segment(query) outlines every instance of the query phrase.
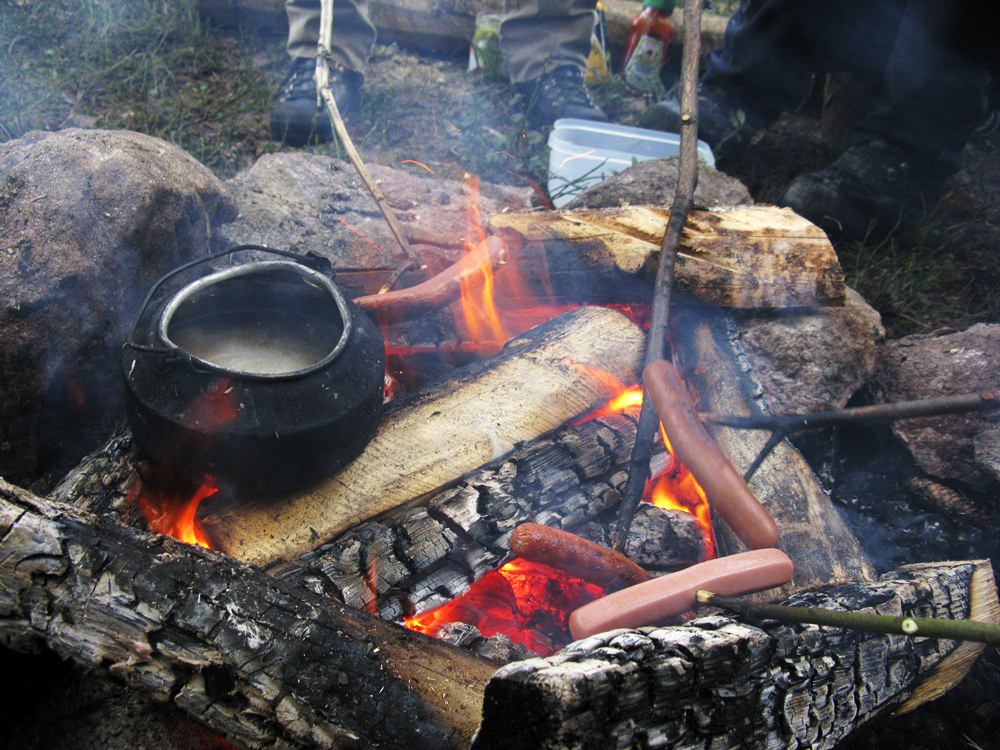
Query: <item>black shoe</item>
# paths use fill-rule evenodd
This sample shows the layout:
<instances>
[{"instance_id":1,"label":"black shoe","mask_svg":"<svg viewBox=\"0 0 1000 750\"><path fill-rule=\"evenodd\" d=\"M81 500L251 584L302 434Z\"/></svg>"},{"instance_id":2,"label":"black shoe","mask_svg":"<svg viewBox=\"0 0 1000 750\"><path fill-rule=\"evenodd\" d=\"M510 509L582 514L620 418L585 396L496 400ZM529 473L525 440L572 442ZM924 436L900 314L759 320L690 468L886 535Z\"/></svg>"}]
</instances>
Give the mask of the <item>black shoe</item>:
<instances>
[{"instance_id":1,"label":"black shoe","mask_svg":"<svg viewBox=\"0 0 1000 750\"><path fill-rule=\"evenodd\" d=\"M873 137L850 148L826 169L799 176L787 188L780 202L826 231L833 241L851 240L879 243L896 231L913 223L940 197L946 176L939 167L909 150L878 138Z\"/></svg>"},{"instance_id":2,"label":"black shoe","mask_svg":"<svg viewBox=\"0 0 1000 750\"><path fill-rule=\"evenodd\" d=\"M739 158L745 154L753 138L767 123L765 118L748 107L742 106L735 98L720 90L703 88L698 93L698 138L710 146L717 161L725 161ZM679 134L681 123L681 106L678 98L660 101L645 110L637 122L641 127Z\"/></svg>"},{"instance_id":3,"label":"black shoe","mask_svg":"<svg viewBox=\"0 0 1000 750\"><path fill-rule=\"evenodd\" d=\"M333 129L324 106L317 105L317 92L314 77L316 62L314 58L295 58L289 71L280 86L270 113L270 130L272 139L291 146L302 146L311 143L324 143L333 139ZM360 106L363 75L338 64L330 66L330 88L341 115L348 115Z\"/></svg>"},{"instance_id":4,"label":"black shoe","mask_svg":"<svg viewBox=\"0 0 1000 750\"><path fill-rule=\"evenodd\" d=\"M584 82L583 72L575 65L563 65L533 80L515 84L515 90L524 97L525 107L530 121L534 127L540 129L551 126L558 118L573 118L604 122L608 122L609 118L594 101Z\"/></svg>"}]
</instances>

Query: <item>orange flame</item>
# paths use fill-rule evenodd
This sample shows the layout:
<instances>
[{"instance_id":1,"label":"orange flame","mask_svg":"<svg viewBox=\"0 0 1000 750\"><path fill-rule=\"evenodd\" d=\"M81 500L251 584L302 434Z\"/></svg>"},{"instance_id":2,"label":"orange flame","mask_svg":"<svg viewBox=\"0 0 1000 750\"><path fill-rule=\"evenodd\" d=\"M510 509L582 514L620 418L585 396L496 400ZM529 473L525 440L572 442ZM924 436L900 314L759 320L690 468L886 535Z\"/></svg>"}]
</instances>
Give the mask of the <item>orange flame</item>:
<instances>
[{"instance_id":1,"label":"orange flame","mask_svg":"<svg viewBox=\"0 0 1000 750\"><path fill-rule=\"evenodd\" d=\"M212 545L208 536L196 517L197 510L202 500L215 494L218 490L212 477L206 477L204 481L189 499L180 498L173 490L155 489L147 485L142 485L134 498L135 503L147 521L148 528L152 531L170 536L185 543L211 549Z\"/></svg>"},{"instance_id":2,"label":"orange flame","mask_svg":"<svg viewBox=\"0 0 1000 750\"><path fill-rule=\"evenodd\" d=\"M501 634L541 655L549 655L568 642L568 615L579 607L603 595L603 588L539 563L529 562L518 558L475 582L465 594L430 611L404 619L406 628L434 636L442 626L454 622L462 622L475 626L483 636Z\"/></svg>"}]
</instances>

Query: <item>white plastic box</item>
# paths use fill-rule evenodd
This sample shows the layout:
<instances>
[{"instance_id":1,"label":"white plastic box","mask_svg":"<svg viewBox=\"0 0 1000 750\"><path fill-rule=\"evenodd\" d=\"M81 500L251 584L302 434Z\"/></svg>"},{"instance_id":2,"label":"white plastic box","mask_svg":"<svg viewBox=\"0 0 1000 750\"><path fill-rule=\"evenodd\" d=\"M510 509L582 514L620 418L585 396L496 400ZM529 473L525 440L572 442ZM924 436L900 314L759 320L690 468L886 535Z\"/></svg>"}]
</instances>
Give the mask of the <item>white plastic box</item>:
<instances>
[{"instance_id":1,"label":"white plastic box","mask_svg":"<svg viewBox=\"0 0 1000 750\"><path fill-rule=\"evenodd\" d=\"M555 122L548 139L550 149L548 191L554 206L558 208L572 200L580 191L622 171L634 163L679 154L680 135L616 124L576 119L560 119ZM714 167L714 156L709 146L699 140L698 153L700 159Z\"/></svg>"}]
</instances>

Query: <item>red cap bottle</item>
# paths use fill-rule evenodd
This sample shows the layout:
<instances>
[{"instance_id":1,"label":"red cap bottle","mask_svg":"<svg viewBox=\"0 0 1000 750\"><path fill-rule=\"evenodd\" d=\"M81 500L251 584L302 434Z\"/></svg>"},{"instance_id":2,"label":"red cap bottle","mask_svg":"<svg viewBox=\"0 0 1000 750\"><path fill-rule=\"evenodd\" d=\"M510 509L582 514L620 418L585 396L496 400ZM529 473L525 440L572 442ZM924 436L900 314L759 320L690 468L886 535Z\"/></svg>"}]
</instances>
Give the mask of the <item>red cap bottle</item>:
<instances>
[{"instance_id":1,"label":"red cap bottle","mask_svg":"<svg viewBox=\"0 0 1000 750\"><path fill-rule=\"evenodd\" d=\"M659 74L660 68L665 60L668 46L674 34L674 28L670 18L674 9L674 0L644 0L643 9L630 23L630 33L626 47L623 64L623 73L627 86L640 93L655 93L659 85Z\"/></svg>"}]
</instances>

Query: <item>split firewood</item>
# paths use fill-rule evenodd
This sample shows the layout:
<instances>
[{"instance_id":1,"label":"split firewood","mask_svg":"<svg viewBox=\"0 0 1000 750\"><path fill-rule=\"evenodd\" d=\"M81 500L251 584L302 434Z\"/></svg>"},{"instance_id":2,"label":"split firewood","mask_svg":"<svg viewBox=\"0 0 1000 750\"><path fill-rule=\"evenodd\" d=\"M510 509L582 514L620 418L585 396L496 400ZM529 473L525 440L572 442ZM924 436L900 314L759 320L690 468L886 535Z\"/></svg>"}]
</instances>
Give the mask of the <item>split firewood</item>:
<instances>
[{"instance_id":1,"label":"split firewood","mask_svg":"<svg viewBox=\"0 0 1000 750\"><path fill-rule=\"evenodd\" d=\"M215 553L133 529L42 499L0 480L0 641L21 652L34 652L41 645L86 667L99 667L159 700L169 701L242 748L300 748L367 747L425 748L466 747L478 723L482 688L495 666L439 641L393 626Z\"/></svg>"},{"instance_id":2,"label":"split firewood","mask_svg":"<svg viewBox=\"0 0 1000 750\"><path fill-rule=\"evenodd\" d=\"M536 438L616 396L622 384L635 382L645 340L641 330L621 314L604 308L579 308L511 340L497 356L455 371L450 377L392 404L385 412L373 440L356 460L315 487L283 497L257 500L222 508L207 500L202 507L201 520L217 548L239 559L261 565L297 557L351 527L405 503L424 498L467 473L510 452L517 443Z\"/></svg>"},{"instance_id":3,"label":"split firewood","mask_svg":"<svg viewBox=\"0 0 1000 750\"><path fill-rule=\"evenodd\" d=\"M878 634L809 625L781 624L753 627L726 615L707 615L682 626L610 631L579 640L551 657L513 663L498 670L485 689L483 721L473 743L474 750L533 748L645 747L651 745L692 748L731 747L787 747L832 748L876 716L910 709L955 684L955 667L961 675L983 646L938 639ZM787 603L888 614L998 621L997 587L988 561L913 564L882 577L876 582L853 582L797 596Z\"/></svg>"},{"instance_id":4,"label":"split firewood","mask_svg":"<svg viewBox=\"0 0 1000 750\"><path fill-rule=\"evenodd\" d=\"M843 305L846 294L842 269L833 248L824 232L789 210L767 206L746 206L689 212L675 265L675 289L679 295L687 295L694 301L730 307L810 307ZM490 232L504 235L511 248L512 265L520 269L522 285L509 290L501 273L496 283L504 297L530 303L526 295L572 301L609 302L648 302L669 212L661 207L632 207L533 213L494 213L489 222Z\"/></svg>"}]
</instances>

